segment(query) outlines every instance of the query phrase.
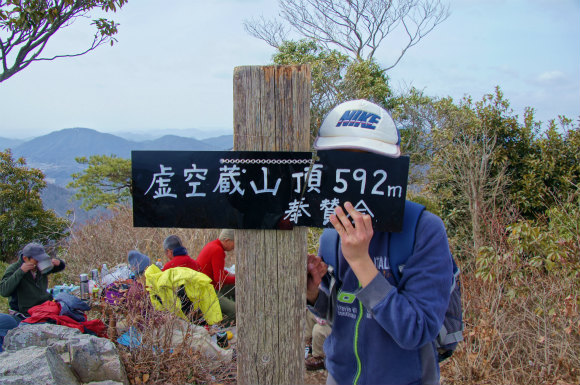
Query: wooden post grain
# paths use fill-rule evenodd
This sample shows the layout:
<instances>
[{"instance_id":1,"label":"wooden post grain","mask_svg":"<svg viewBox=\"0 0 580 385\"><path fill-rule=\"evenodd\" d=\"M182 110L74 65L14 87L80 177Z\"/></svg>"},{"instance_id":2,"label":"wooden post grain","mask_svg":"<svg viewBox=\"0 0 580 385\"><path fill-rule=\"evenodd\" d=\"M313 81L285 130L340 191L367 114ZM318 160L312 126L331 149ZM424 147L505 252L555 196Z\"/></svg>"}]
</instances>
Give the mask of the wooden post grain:
<instances>
[{"instance_id":1,"label":"wooden post grain","mask_svg":"<svg viewBox=\"0 0 580 385\"><path fill-rule=\"evenodd\" d=\"M303 335L305 306L307 235L307 228L298 227L291 231L277 230L236 230L236 301L238 340L238 361L237 384L295 384L303 382L304 364ZM294 66L247 66L234 68L234 151L310 151L309 138L311 75L309 65Z\"/></svg>"}]
</instances>

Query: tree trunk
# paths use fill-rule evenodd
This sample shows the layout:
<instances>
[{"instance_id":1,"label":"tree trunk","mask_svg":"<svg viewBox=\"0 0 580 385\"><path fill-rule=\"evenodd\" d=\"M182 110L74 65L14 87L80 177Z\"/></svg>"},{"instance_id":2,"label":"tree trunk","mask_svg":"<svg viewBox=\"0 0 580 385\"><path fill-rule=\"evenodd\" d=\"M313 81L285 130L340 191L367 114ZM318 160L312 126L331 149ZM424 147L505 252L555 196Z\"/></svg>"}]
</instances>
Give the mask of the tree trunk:
<instances>
[{"instance_id":1,"label":"tree trunk","mask_svg":"<svg viewBox=\"0 0 580 385\"><path fill-rule=\"evenodd\" d=\"M304 364L303 338L306 279L307 228L300 227L291 231L273 230L236 230L236 301L238 336L238 363L237 384L294 384L303 382ZM234 68L234 151L310 151L309 137L311 77L309 65L296 66L248 66Z\"/></svg>"}]
</instances>

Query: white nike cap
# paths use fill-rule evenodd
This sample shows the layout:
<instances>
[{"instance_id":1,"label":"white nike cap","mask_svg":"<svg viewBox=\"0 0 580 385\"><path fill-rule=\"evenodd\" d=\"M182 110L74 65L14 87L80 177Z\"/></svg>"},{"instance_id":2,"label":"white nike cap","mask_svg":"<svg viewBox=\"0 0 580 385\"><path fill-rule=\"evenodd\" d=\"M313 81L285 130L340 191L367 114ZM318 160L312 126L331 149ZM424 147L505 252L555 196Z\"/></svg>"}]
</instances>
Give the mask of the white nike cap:
<instances>
[{"instance_id":1,"label":"white nike cap","mask_svg":"<svg viewBox=\"0 0 580 385\"><path fill-rule=\"evenodd\" d=\"M394 121L386 110L379 106L366 100L361 99L344 102L332 109L324 119L317 138L313 147L318 150L343 149L357 149L394 157L400 157L400 137Z\"/></svg>"}]
</instances>

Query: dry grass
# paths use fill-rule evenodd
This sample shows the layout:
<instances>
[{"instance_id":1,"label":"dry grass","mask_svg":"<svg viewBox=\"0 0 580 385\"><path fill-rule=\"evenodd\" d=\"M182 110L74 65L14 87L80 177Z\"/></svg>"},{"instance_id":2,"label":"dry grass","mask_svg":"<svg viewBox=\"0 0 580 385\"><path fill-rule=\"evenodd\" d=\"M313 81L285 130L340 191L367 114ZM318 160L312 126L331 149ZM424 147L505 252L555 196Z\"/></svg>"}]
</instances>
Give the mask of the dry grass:
<instances>
[{"instance_id":1,"label":"dry grass","mask_svg":"<svg viewBox=\"0 0 580 385\"><path fill-rule=\"evenodd\" d=\"M516 277L508 274L502 279L486 283L469 272L462 277L465 325L464 340L459 346L453 357L441 369L446 384L580 384L580 319L578 315L579 283L563 274L552 274L530 273ZM516 268L508 265L505 269Z\"/></svg>"},{"instance_id":2,"label":"dry grass","mask_svg":"<svg viewBox=\"0 0 580 385\"><path fill-rule=\"evenodd\" d=\"M445 384L542 384L549 385L580 384L580 318L578 312L580 301L580 282L572 272L574 264L566 264L564 258L560 265L549 271L531 264L531 256L523 256L518 248L508 242L508 225L515 223L519 218L515 209L508 206L504 211L489 210L482 220L486 223L485 234L486 244L495 252L493 257L487 256L487 273L476 277L476 264L473 256L462 264L463 303L465 327L464 337L453 357L442 368L442 375L445 379ZM572 252L570 257L577 262L579 248Z\"/></svg>"},{"instance_id":3,"label":"dry grass","mask_svg":"<svg viewBox=\"0 0 580 385\"><path fill-rule=\"evenodd\" d=\"M149 256L153 264L160 257L162 264L166 262L162 245L163 239L172 234L178 235L191 256L195 259L206 243L217 238L220 230L212 229L184 229L162 228L137 228L133 227L131 208L123 206L115 209L112 214L97 218L82 226L72 230L70 238L63 249L63 258L67 261L66 279L72 282L78 282L80 273L87 273L93 268L101 269L103 262L110 268L122 263L127 263L127 254L129 250L135 249ZM236 260L227 258L226 265Z\"/></svg>"},{"instance_id":4,"label":"dry grass","mask_svg":"<svg viewBox=\"0 0 580 385\"><path fill-rule=\"evenodd\" d=\"M215 355L215 350L208 349L214 355L206 355L208 347L199 341L210 338L205 328L201 326L202 317L198 317L198 313L193 312L189 322L167 312L154 310L143 286L138 285L131 288L122 301L114 306L106 303L101 303L101 312L97 313L108 325L109 338L117 342L116 336L124 333L125 342L131 341L130 345L118 343L119 351L131 384L212 384L216 383L225 384L235 383L236 373L236 361L232 351L228 354L223 350L225 358ZM210 330L215 333L215 327Z\"/></svg>"}]
</instances>

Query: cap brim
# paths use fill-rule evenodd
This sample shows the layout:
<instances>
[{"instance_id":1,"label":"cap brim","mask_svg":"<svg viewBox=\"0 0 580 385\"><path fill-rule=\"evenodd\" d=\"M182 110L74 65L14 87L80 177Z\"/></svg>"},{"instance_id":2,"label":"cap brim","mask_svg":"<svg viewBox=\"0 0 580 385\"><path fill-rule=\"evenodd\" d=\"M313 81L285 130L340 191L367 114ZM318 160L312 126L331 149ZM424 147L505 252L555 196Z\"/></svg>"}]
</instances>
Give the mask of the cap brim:
<instances>
[{"instance_id":1,"label":"cap brim","mask_svg":"<svg viewBox=\"0 0 580 385\"><path fill-rule=\"evenodd\" d=\"M44 254L40 256L45 256L48 257L46 259L38 260L37 269L43 273L44 274L52 270L54 266L53 266L51 258L48 255ZM41 257L39 256L37 256L37 257Z\"/></svg>"},{"instance_id":2,"label":"cap brim","mask_svg":"<svg viewBox=\"0 0 580 385\"><path fill-rule=\"evenodd\" d=\"M318 150L347 149L356 149L375 153L392 157L400 157L400 147L397 145L366 138L341 136L339 137L318 137L314 144L314 148Z\"/></svg>"}]
</instances>

